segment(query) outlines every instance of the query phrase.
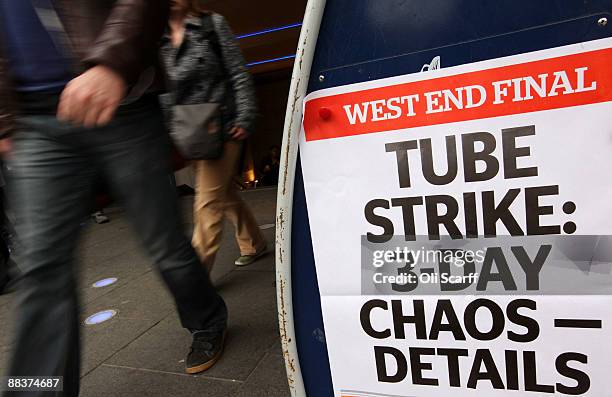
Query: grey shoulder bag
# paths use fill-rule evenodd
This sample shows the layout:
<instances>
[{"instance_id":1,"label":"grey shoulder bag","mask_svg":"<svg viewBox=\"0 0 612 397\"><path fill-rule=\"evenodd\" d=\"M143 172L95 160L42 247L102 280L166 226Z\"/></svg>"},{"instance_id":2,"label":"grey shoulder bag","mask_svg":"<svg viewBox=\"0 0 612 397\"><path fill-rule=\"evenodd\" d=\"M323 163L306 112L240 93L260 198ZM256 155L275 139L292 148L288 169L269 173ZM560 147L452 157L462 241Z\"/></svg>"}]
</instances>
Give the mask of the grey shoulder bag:
<instances>
[{"instance_id":1,"label":"grey shoulder bag","mask_svg":"<svg viewBox=\"0 0 612 397\"><path fill-rule=\"evenodd\" d=\"M176 104L172 106L172 127L170 133L176 147L183 157L188 160L210 160L217 159L222 156L225 139L219 103L203 103L199 104L183 105ZM222 67L224 67L222 55L215 28L210 15L204 15L202 28L209 30L209 39L214 51L219 58Z\"/></svg>"}]
</instances>

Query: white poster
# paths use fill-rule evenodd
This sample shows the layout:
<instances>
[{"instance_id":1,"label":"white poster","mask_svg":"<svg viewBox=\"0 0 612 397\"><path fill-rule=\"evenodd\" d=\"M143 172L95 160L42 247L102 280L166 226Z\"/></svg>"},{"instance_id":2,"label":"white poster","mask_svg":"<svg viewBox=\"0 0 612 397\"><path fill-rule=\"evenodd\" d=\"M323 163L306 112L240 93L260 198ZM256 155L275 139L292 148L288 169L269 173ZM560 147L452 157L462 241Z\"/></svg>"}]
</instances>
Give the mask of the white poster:
<instances>
[{"instance_id":1,"label":"white poster","mask_svg":"<svg viewBox=\"0 0 612 397\"><path fill-rule=\"evenodd\" d=\"M318 281L335 396L352 397L378 396L431 397L573 396L612 397L612 188L612 38L320 91L306 97L300 150Z\"/></svg>"}]
</instances>

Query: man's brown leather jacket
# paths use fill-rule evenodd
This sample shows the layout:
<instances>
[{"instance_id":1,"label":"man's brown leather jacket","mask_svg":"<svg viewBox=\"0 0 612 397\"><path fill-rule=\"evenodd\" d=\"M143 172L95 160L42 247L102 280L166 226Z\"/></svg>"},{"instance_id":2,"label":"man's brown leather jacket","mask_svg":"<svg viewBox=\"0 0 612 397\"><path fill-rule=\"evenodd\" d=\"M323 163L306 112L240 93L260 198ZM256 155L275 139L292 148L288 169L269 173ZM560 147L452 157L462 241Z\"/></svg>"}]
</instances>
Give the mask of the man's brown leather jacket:
<instances>
[{"instance_id":1,"label":"man's brown leather jacket","mask_svg":"<svg viewBox=\"0 0 612 397\"><path fill-rule=\"evenodd\" d=\"M80 66L83 70L96 65L103 65L109 67L122 76L129 87L133 86L140 81L145 70L157 70L157 82L162 81L158 65L158 44L167 24L169 9L169 0L54 0L54 4L62 21L76 57L80 60ZM0 138L9 135L14 129L13 119L17 110L14 103L7 61L0 52Z\"/></svg>"}]
</instances>

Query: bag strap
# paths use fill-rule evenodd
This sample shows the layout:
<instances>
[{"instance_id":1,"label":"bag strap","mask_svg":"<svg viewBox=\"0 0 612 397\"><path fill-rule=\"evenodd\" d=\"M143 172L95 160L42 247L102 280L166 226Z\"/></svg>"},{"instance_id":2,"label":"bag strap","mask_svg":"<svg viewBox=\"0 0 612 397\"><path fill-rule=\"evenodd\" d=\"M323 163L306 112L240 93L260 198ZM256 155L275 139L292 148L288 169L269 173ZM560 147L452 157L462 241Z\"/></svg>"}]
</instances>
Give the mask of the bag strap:
<instances>
[{"instance_id":1,"label":"bag strap","mask_svg":"<svg viewBox=\"0 0 612 397\"><path fill-rule=\"evenodd\" d=\"M219 61L222 71L225 76L226 71L221 44L219 38L213 19L213 13L205 13L202 17L202 26L204 31L209 33L209 41L212 49L216 56Z\"/></svg>"}]
</instances>

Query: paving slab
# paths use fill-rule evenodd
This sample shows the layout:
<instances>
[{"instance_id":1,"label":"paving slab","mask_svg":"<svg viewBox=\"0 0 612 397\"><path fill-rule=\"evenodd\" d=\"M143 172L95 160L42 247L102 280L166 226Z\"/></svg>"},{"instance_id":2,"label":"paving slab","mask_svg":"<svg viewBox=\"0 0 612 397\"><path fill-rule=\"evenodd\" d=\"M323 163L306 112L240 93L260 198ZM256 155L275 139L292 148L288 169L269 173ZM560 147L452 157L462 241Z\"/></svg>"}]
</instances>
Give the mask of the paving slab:
<instances>
[{"instance_id":1,"label":"paving slab","mask_svg":"<svg viewBox=\"0 0 612 397\"><path fill-rule=\"evenodd\" d=\"M114 318L102 324L91 326L82 326L81 329L82 374L86 374L102 364L106 360L124 348L157 323L152 320L138 320L132 319L126 320ZM5 372L11 349L10 345L0 347L0 373Z\"/></svg>"},{"instance_id":2,"label":"paving slab","mask_svg":"<svg viewBox=\"0 0 612 397\"><path fill-rule=\"evenodd\" d=\"M142 252L141 242L139 242L134 234L126 232L119 235L115 235L111 238L107 239L96 244L92 244L86 247L81 244L77 250L77 256L80 260L81 266L89 267L93 265L95 267L106 260L132 251ZM98 230L95 234L102 234L105 232ZM95 225L94 228L100 228L101 225Z\"/></svg>"},{"instance_id":3,"label":"paving slab","mask_svg":"<svg viewBox=\"0 0 612 397\"><path fill-rule=\"evenodd\" d=\"M106 211L110 219L109 223L101 224L97 224L90 219L82 223L82 234L80 243L81 247L85 249L122 236L133 236L133 230L131 224L125 218L125 214L123 210L117 207Z\"/></svg>"},{"instance_id":4,"label":"paving slab","mask_svg":"<svg viewBox=\"0 0 612 397\"><path fill-rule=\"evenodd\" d=\"M276 212L276 202L277 192L276 188L261 188L263 189L248 190L241 192L241 196L252 210L255 217L259 224L267 224L275 222Z\"/></svg>"},{"instance_id":5,"label":"paving slab","mask_svg":"<svg viewBox=\"0 0 612 397\"><path fill-rule=\"evenodd\" d=\"M153 271L153 269L148 259L139 253L133 252L127 252L127 253L111 258L103 262L96 269L89 269L80 276L79 280L81 285L81 303L86 304L109 293L115 289L120 288L146 274ZM93 283L108 278L115 278L118 280L113 284L100 288L93 288Z\"/></svg>"},{"instance_id":6,"label":"paving slab","mask_svg":"<svg viewBox=\"0 0 612 397\"><path fill-rule=\"evenodd\" d=\"M282 360L282 356L271 353L267 353L253 372L248 378L235 395L235 397L286 397L290 395L289 388L286 379L286 375L284 363Z\"/></svg>"},{"instance_id":7,"label":"paving slab","mask_svg":"<svg viewBox=\"0 0 612 397\"><path fill-rule=\"evenodd\" d=\"M220 291L228 306L230 314L228 336L225 351L221 360L210 370L203 375L232 380L245 380L279 337L274 306L274 274L259 272L234 272L224 280L224 286ZM173 314L136 340L128 347L109 360L109 364L150 369L183 374L185 349L191 341L190 335L182 331L177 317Z\"/></svg>"},{"instance_id":8,"label":"paving slab","mask_svg":"<svg viewBox=\"0 0 612 397\"><path fill-rule=\"evenodd\" d=\"M217 380L185 375L180 375L103 365L99 367L83 379L81 397L121 397L125 396L146 397L158 397L162 396L183 397L208 396L233 396L240 386L239 382Z\"/></svg>"},{"instance_id":9,"label":"paving slab","mask_svg":"<svg viewBox=\"0 0 612 397\"><path fill-rule=\"evenodd\" d=\"M111 357L123 349L156 324L155 320L146 320L113 318L102 324L89 326L82 326L81 329L82 364L81 373L86 374L95 369Z\"/></svg>"},{"instance_id":10,"label":"paving slab","mask_svg":"<svg viewBox=\"0 0 612 397\"><path fill-rule=\"evenodd\" d=\"M10 352L8 347L0 347L0 374L4 374L7 369L8 364L9 354Z\"/></svg>"},{"instance_id":11,"label":"paving slab","mask_svg":"<svg viewBox=\"0 0 612 397\"><path fill-rule=\"evenodd\" d=\"M103 310L112 309L118 311L117 318L125 319L154 320L158 322L165 318L171 312L175 309L174 301L164 285L159 275L155 271L150 271L135 279L86 304L82 309L82 314L87 316Z\"/></svg>"},{"instance_id":12,"label":"paving slab","mask_svg":"<svg viewBox=\"0 0 612 397\"><path fill-rule=\"evenodd\" d=\"M12 302L7 302L7 304L0 307L0 348L8 346L11 344L13 325L13 319L12 306L13 308Z\"/></svg>"}]
</instances>

